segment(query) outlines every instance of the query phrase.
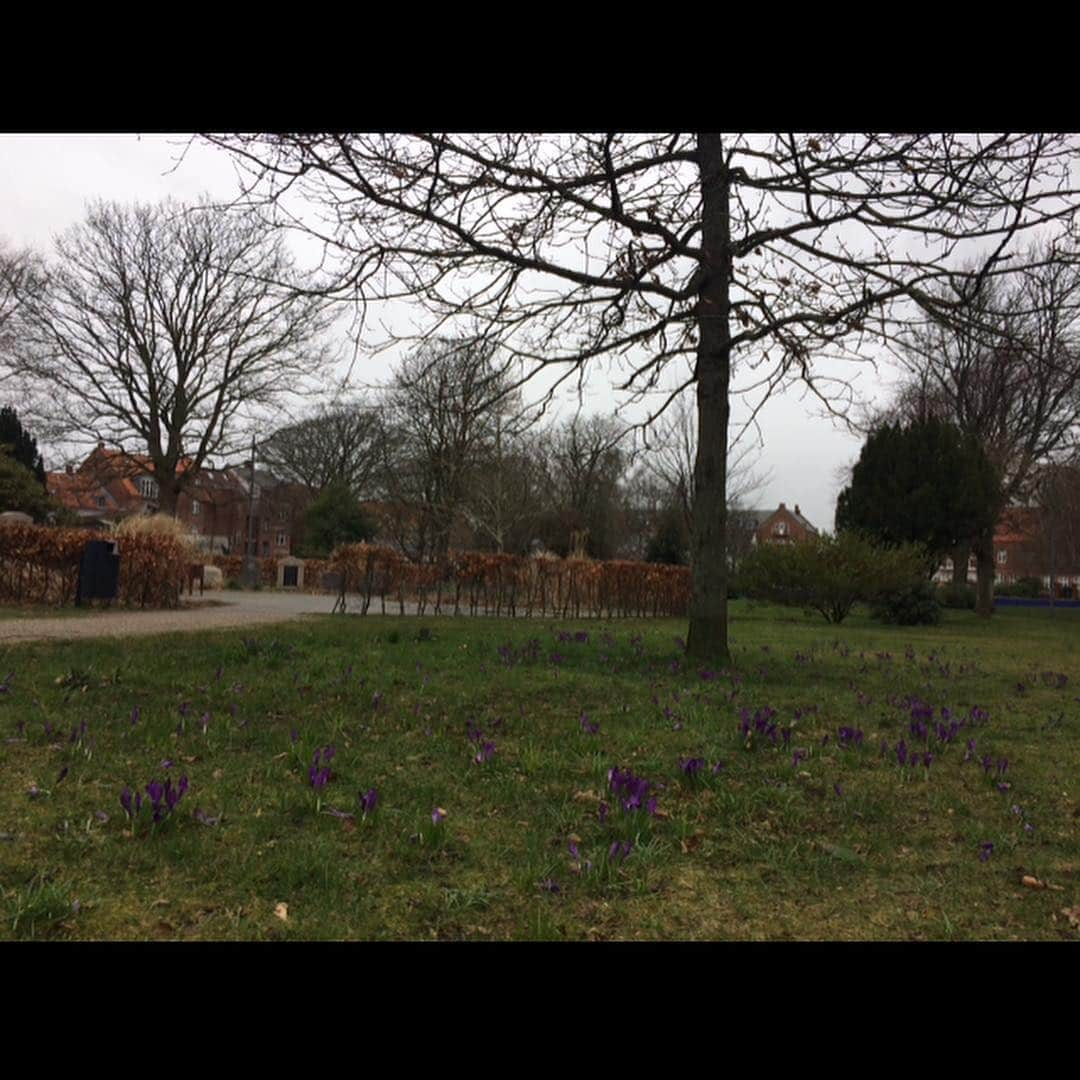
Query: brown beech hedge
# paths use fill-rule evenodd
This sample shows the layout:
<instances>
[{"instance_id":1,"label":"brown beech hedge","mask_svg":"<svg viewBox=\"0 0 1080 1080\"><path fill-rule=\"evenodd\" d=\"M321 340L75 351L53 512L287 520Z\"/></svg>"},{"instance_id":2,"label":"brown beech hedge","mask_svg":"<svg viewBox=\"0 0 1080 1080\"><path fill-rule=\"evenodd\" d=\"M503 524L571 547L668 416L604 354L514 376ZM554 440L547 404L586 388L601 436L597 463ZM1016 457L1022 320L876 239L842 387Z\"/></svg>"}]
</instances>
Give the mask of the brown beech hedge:
<instances>
[{"instance_id":1,"label":"brown beech hedge","mask_svg":"<svg viewBox=\"0 0 1080 1080\"><path fill-rule=\"evenodd\" d=\"M87 541L113 537L80 529L27 525L0 525L0 601L56 605L74 604L80 558ZM126 606L168 608L177 606L190 557L188 549L172 536L150 535L115 536L120 556L120 571L117 603Z\"/></svg>"}]
</instances>

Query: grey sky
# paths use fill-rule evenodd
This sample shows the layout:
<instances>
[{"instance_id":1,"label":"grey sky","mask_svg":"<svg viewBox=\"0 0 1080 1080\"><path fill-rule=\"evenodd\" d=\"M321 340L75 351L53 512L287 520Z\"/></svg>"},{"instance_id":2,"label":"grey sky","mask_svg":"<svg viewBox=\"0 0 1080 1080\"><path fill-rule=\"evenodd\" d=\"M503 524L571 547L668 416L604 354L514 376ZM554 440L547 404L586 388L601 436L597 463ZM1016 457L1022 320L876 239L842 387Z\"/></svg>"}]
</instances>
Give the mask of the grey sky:
<instances>
[{"instance_id":1,"label":"grey sky","mask_svg":"<svg viewBox=\"0 0 1080 1080\"><path fill-rule=\"evenodd\" d=\"M198 143L191 145L179 166L177 162L188 140L184 136L128 135L0 135L0 242L50 253L52 236L82 219L86 204L94 199L153 202L169 196L190 201L205 193L225 201L237 192L233 167L226 154ZM764 446L758 469L773 476L751 501L761 507L799 504L804 514L820 529L832 529L839 469L856 458L860 441L840 429L797 392L789 391L770 400L758 416ZM617 405L610 369L594 369L584 393L584 410L611 413ZM390 350L375 357L361 357L353 376L367 385L384 382L397 356ZM858 373L857 385L865 398L880 398L882 381L869 366ZM569 388L556 409L559 416L574 412L579 403ZM733 405L733 423L746 415L737 401ZM642 410L625 412L626 419L641 419Z\"/></svg>"}]
</instances>

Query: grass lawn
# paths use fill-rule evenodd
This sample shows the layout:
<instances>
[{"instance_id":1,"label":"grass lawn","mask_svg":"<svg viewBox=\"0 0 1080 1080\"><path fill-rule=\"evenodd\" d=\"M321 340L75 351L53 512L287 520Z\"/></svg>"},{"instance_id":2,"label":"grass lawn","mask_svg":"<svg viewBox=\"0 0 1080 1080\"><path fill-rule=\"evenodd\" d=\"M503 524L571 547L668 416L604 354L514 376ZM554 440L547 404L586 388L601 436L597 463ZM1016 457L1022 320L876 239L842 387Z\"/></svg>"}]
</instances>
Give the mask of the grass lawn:
<instances>
[{"instance_id":1,"label":"grass lawn","mask_svg":"<svg viewBox=\"0 0 1080 1080\"><path fill-rule=\"evenodd\" d=\"M839 628L788 610L736 604L732 611L733 671L727 674L685 662L681 622L326 617L247 632L8 646L0 664L0 939L1073 939L1080 931L1080 611L1001 610L988 625L951 611L940 628L886 628L856 613ZM170 814L164 793L155 824L146 785L169 780L174 800L183 775L189 786ZM125 786L145 803L132 821L120 804ZM367 812L359 799L374 789L378 799Z\"/></svg>"}]
</instances>

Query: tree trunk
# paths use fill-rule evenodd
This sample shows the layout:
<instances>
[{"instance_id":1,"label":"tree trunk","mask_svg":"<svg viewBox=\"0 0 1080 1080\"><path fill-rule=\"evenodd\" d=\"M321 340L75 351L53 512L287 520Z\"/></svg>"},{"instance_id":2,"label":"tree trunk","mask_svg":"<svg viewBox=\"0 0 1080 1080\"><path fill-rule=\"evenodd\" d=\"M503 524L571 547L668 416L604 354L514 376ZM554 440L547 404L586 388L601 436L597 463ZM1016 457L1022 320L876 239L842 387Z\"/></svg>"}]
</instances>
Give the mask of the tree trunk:
<instances>
[{"instance_id":1,"label":"tree trunk","mask_svg":"<svg viewBox=\"0 0 1080 1080\"><path fill-rule=\"evenodd\" d=\"M968 579L968 563L971 550L971 543L961 543L951 550L951 557L953 561L952 580L953 585L967 585Z\"/></svg>"},{"instance_id":2,"label":"tree trunk","mask_svg":"<svg viewBox=\"0 0 1080 1080\"><path fill-rule=\"evenodd\" d=\"M992 532L988 533L978 539L974 547L977 571L976 600L976 614L989 619L994 610L993 593L995 570Z\"/></svg>"},{"instance_id":3,"label":"tree trunk","mask_svg":"<svg viewBox=\"0 0 1080 1080\"><path fill-rule=\"evenodd\" d=\"M729 208L729 182L724 164L722 138L715 134L701 134L697 142L702 191L702 256L699 272L702 278L696 311L699 340L696 367L699 434L696 457L691 562L693 590L687 646L689 656L722 664L729 663L727 616L726 499L727 438L729 417L730 339L729 333L731 260Z\"/></svg>"},{"instance_id":4,"label":"tree trunk","mask_svg":"<svg viewBox=\"0 0 1080 1080\"><path fill-rule=\"evenodd\" d=\"M158 481L158 513L176 518L177 514L178 502L180 494L174 481L163 478Z\"/></svg>"}]
</instances>

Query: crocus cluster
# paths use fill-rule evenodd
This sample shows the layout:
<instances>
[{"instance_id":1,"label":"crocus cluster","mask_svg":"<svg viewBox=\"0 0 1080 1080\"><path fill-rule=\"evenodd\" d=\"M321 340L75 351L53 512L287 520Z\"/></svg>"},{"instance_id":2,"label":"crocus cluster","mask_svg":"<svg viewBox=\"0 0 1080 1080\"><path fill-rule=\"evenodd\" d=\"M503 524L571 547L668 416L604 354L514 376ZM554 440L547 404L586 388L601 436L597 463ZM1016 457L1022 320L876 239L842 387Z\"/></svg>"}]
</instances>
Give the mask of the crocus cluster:
<instances>
[{"instance_id":1,"label":"crocus cluster","mask_svg":"<svg viewBox=\"0 0 1080 1080\"><path fill-rule=\"evenodd\" d=\"M616 766L611 769L608 775L610 790L619 798L625 812L637 811L644 807L650 815L656 815L657 803L656 796L648 797L651 786L650 782L634 775L631 769L621 770Z\"/></svg>"},{"instance_id":2,"label":"crocus cluster","mask_svg":"<svg viewBox=\"0 0 1080 1080\"><path fill-rule=\"evenodd\" d=\"M147 784L145 790L147 797L145 801L151 808L153 823L159 823L172 813L189 787L188 776L182 775L177 786L173 786L171 779L167 779L163 784L156 779ZM138 816L144 803L142 792L137 791L133 794L126 785L120 796L120 802L127 816L132 819Z\"/></svg>"},{"instance_id":3,"label":"crocus cluster","mask_svg":"<svg viewBox=\"0 0 1080 1080\"><path fill-rule=\"evenodd\" d=\"M1040 679L1044 686L1052 687L1058 689L1064 688L1068 682L1068 677L1063 673L1058 673L1051 671L1045 671L1041 673Z\"/></svg>"},{"instance_id":4,"label":"crocus cluster","mask_svg":"<svg viewBox=\"0 0 1080 1080\"><path fill-rule=\"evenodd\" d=\"M863 740L863 734L862 730L846 726L841 726L838 731L838 743L841 748L857 747L861 747Z\"/></svg>"},{"instance_id":5,"label":"crocus cluster","mask_svg":"<svg viewBox=\"0 0 1080 1080\"><path fill-rule=\"evenodd\" d=\"M620 841L616 840L611 844L608 854L608 860L610 864L617 864L623 861L631 852L633 848L633 844L630 840Z\"/></svg>"},{"instance_id":6,"label":"crocus cluster","mask_svg":"<svg viewBox=\"0 0 1080 1080\"><path fill-rule=\"evenodd\" d=\"M312 787L318 791L325 787L331 778L331 770L330 763L336 752L336 748L331 744L315 751L312 764L309 769L309 779Z\"/></svg>"},{"instance_id":7,"label":"crocus cluster","mask_svg":"<svg viewBox=\"0 0 1080 1080\"><path fill-rule=\"evenodd\" d=\"M776 710L766 705L756 711L752 716L747 706L740 710L740 732L745 739L750 736L751 730L768 737L773 745L777 743L778 729L774 719L777 715ZM785 746L790 738L790 729L786 729L783 733Z\"/></svg>"}]
</instances>

